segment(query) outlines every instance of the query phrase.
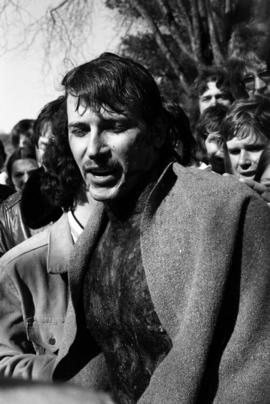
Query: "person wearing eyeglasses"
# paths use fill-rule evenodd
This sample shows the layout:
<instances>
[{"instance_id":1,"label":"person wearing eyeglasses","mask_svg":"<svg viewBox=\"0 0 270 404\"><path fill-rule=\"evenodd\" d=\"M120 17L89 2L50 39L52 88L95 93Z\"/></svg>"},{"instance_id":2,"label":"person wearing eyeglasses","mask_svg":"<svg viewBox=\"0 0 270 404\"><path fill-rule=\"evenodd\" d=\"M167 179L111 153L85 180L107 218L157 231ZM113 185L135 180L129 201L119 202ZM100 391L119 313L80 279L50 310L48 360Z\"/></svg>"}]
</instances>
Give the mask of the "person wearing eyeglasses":
<instances>
[{"instance_id":1,"label":"person wearing eyeglasses","mask_svg":"<svg viewBox=\"0 0 270 404\"><path fill-rule=\"evenodd\" d=\"M249 98L251 98L254 96L259 95L270 96L270 71L267 67L263 62L257 69L255 67L249 66L246 67L243 78L243 83L248 94Z\"/></svg>"}]
</instances>

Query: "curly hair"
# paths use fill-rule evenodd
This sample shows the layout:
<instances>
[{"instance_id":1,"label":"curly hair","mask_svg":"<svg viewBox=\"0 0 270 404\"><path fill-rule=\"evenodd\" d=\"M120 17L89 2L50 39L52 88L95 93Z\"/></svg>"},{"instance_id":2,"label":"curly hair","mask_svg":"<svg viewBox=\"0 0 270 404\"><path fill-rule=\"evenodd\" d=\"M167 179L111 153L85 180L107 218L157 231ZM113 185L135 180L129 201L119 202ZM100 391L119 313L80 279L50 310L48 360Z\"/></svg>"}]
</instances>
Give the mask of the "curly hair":
<instances>
[{"instance_id":1,"label":"curly hair","mask_svg":"<svg viewBox=\"0 0 270 404\"><path fill-rule=\"evenodd\" d=\"M232 102L234 98L231 92L230 83L228 75L228 72L224 69L219 68L215 67L210 67L201 71L194 83L193 88L199 98L208 88L208 82L215 82L218 89L225 91L228 97Z\"/></svg>"},{"instance_id":2,"label":"curly hair","mask_svg":"<svg viewBox=\"0 0 270 404\"><path fill-rule=\"evenodd\" d=\"M82 177L72 155L68 140L67 118L66 107L66 97L62 96L47 105L47 110L49 106L53 107L53 114L50 120L51 127L53 136L50 140L45 152L43 159L43 163L46 169L42 183L42 190L54 205L60 207L66 211L74 207L76 204L78 196L84 185ZM48 119L50 117L46 114Z\"/></svg>"},{"instance_id":3,"label":"curly hair","mask_svg":"<svg viewBox=\"0 0 270 404\"><path fill-rule=\"evenodd\" d=\"M257 137L264 136L270 141L270 102L269 98L261 96L256 96L251 99L244 99L235 101L222 123L221 128L221 134L226 142L235 137L242 139L247 137L251 134Z\"/></svg>"}]
</instances>

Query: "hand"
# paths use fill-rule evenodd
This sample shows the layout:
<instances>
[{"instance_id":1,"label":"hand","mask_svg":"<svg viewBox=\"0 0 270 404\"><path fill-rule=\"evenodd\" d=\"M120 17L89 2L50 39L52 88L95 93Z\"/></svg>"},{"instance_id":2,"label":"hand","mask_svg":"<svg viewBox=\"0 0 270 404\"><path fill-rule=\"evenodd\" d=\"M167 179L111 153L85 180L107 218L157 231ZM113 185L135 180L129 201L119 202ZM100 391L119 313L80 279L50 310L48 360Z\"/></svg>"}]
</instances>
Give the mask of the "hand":
<instances>
[{"instance_id":1,"label":"hand","mask_svg":"<svg viewBox=\"0 0 270 404\"><path fill-rule=\"evenodd\" d=\"M263 198L265 202L270 203L270 192L269 188L262 184L257 182L252 179L246 178L240 178L239 181L248 185L249 186Z\"/></svg>"}]
</instances>

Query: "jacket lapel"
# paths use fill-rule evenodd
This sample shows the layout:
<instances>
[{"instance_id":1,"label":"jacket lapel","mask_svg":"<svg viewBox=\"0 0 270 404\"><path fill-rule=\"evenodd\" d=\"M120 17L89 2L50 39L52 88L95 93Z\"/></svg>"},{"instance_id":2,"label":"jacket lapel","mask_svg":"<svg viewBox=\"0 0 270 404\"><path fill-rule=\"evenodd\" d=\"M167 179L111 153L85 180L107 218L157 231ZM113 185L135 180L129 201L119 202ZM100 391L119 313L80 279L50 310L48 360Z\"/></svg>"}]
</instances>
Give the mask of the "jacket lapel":
<instances>
[{"instance_id":1,"label":"jacket lapel","mask_svg":"<svg viewBox=\"0 0 270 404\"><path fill-rule=\"evenodd\" d=\"M78 307L79 299L81 296L81 287L84 273L87 268L93 248L102 228L102 223L104 223L104 208L102 203L97 202L93 202L89 219L85 228L75 244L67 267L69 282L69 299L66 317L64 326L63 339L59 352L58 359L56 365L60 362L62 358L66 356L71 347L71 346L75 339L77 332L76 314Z\"/></svg>"},{"instance_id":2,"label":"jacket lapel","mask_svg":"<svg viewBox=\"0 0 270 404\"><path fill-rule=\"evenodd\" d=\"M170 162L165 169L149 195L143 214L141 222L141 246L143 265L151 298L160 321L171 337L173 328L174 330L173 318L171 318L172 311L170 307L170 303L167 299L167 293L164 289L166 273L166 264L163 250L160 246L159 241L165 237L162 230L164 224L164 220L167 221L167 212L164 218L163 209L167 210L167 207L164 208L163 203L173 187L177 178L173 170L173 162Z\"/></svg>"}]
</instances>

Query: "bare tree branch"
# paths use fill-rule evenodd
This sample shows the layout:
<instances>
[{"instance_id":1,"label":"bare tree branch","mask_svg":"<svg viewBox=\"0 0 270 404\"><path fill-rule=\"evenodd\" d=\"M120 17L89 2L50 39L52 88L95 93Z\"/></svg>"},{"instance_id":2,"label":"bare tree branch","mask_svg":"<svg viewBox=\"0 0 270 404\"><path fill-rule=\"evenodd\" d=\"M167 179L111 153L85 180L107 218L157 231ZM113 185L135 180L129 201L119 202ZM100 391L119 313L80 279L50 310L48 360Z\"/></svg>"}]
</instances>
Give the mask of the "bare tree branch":
<instances>
[{"instance_id":1,"label":"bare tree branch","mask_svg":"<svg viewBox=\"0 0 270 404\"><path fill-rule=\"evenodd\" d=\"M224 61L224 57L222 53L219 41L213 16L213 11L209 0L206 0L207 18L209 30L210 40L212 46L213 58L216 65L222 65Z\"/></svg>"},{"instance_id":2,"label":"bare tree branch","mask_svg":"<svg viewBox=\"0 0 270 404\"><path fill-rule=\"evenodd\" d=\"M199 15L198 4L196 0L191 0L191 6L192 20L192 24L194 35L194 41L193 39L194 45L194 51L197 55L198 61L202 62L203 61L202 54L201 32L200 27L200 20Z\"/></svg>"},{"instance_id":3,"label":"bare tree branch","mask_svg":"<svg viewBox=\"0 0 270 404\"><path fill-rule=\"evenodd\" d=\"M187 94L189 88L187 84L182 70L173 54L166 44L160 31L158 27L155 23L145 7L141 1L137 0L132 0L134 1L128 0L131 4L137 11L145 20L147 22L153 33L157 44L160 48L163 53L170 64L174 72L178 76L184 90Z\"/></svg>"},{"instance_id":4,"label":"bare tree branch","mask_svg":"<svg viewBox=\"0 0 270 404\"><path fill-rule=\"evenodd\" d=\"M193 30L192 24L186 9L184 5L181 0L176 0L175 4L177 13L176 13L179 20L180 18L183 24L182 25L186 28L189 38L189 40L191 44L191 48L193 52L194 58L197 59L197 54L195 50L195 44Z\"/></svg>"},{"instance_id":5,"label":"bare tree branch","mask_svg":"<svg viewBox=\"0 0 270 404\"><path fill-rule=\"evenodd\" d=\"M191 61L196 62L196 58L189 47L186 45L179 34L179 28L175 22L175 20L170 6L167 0L157 0L158 3L162 11L163 15L166 20L167 24L166 24L172 36L175 40L179 48Z\"/></svg>"},{"instance_id":6,"label":"bare tree branch","mask_svg":"<svg viewBox=\"0 0 270 404\"><path fill-rule=\"evenodd\" d=\"M65 0L63 1L55 7L49 10L49 12L54 23L55 23L55 20L54 13L57 13L59 9L60 9L66 5L70 0Z\"/></svg>"}]
</instances>

